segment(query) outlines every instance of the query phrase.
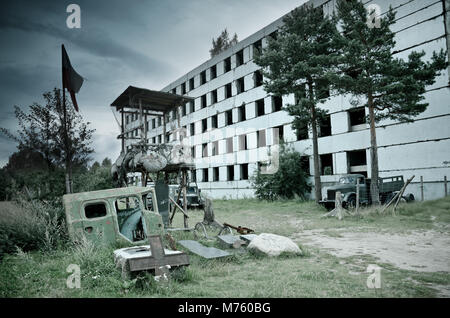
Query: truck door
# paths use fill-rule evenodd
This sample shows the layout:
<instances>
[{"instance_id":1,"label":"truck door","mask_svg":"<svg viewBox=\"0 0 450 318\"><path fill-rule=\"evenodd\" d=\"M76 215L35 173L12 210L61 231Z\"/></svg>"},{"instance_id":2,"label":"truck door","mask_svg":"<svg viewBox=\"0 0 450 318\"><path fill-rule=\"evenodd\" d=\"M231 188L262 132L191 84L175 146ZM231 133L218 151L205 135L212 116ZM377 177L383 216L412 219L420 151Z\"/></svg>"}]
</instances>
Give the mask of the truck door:
<instances>
[{"instance_id":1,"label":"truck door","mask_svg":"<svg viewBox=\"0 0 450 318\"><path fill-rule=\"evenodd\" d=\"M82 208L81 214L83 219L83 232L86 238L90 241L97 243L113 243L115 240L115 228L113 220L112 211L107 201L99 200L94 201L90 201L83 203Z\"/></svg>"}]
</instances>

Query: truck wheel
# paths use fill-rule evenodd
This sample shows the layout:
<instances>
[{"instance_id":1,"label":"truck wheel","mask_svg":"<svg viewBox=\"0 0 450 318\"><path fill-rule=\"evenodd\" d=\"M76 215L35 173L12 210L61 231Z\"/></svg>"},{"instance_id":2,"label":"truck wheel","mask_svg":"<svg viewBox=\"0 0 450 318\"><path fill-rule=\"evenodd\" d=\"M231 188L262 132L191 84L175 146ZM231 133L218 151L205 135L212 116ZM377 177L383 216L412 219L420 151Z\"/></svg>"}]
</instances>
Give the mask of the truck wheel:
<instances>
[{"instance_id":1,"label":"truck wheel","mask_svg":"<svg viewBox=\"0 0 450 318\"><path fill-rule=\"evenodd\" d=\"M351 196L346 203L345 208L355 208L356 204L356 198L355 196Z\"/></svg>"},{"instance_id":2,"label":"truck wheel","mask_svg":"<svg viewBox=\"0 0 450 318\"><path fill-rule=\"evenodd\" d=\"M413 202L415 199L414 195L411 193L410 193L404 197L406 200L406 202Z\"/></svg>"}]
</instances>

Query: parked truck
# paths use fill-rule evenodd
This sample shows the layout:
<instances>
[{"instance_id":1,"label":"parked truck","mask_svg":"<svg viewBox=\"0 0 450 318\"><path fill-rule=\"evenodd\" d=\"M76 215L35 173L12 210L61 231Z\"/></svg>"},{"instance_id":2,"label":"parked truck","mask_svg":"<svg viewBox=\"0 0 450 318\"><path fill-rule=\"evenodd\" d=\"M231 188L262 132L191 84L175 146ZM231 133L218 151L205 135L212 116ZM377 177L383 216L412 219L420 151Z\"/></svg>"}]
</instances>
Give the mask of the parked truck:
<instances>
[{"instance_id":1,"label":"parked truck","mask_svg":"<svg viewBox=\"0 0 450 318\"><path fill-rule=\"evenodd\" d=\"M370 186L371 180L360 174L347 174L340 177L338 184L327 188L327 193L325 198L320 203L328 209L334 208L336 192L340 192L342 196L342 204L344 208L353 208L356 204L356 190L358 181L359 179L359 205L371 205L371 201ZM403 176L392 176L394 177L379 178L378 187L379 185L380 201L382 205L390 201L395 195L405 185ZM402 200L409 202L414 200L414 194L407 194L402 197Z\"/></svg>"}]
</instances>

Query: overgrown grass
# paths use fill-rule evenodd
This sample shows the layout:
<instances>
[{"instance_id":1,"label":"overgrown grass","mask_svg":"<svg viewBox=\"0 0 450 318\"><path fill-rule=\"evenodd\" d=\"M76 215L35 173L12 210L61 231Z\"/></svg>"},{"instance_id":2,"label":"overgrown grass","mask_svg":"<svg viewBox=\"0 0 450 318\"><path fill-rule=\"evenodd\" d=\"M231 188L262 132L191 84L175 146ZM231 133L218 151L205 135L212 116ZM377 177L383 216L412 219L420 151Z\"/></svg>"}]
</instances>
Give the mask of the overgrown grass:
<instances>
[{"instance_id":1,"label":"overgrown grass","mask_svg":"<svg viewBox=\"0 0 450 318\"><path fill-rule=\"evenodd\" d=\"M305 256L273 258L230 250L236 254L225 259L209 260L190 254L190 266L174 275L168 283L155 282L150 274L142 273L133 279L123 280L119 269L115 267L112 254L116 246L97 246L87 243L79 245L67 245L48 250L26 252L20 251L12 255L7 255L0 264L0 297L433 297L438 295L432 285L450 285L450 273L425 273L398 269L388 264L381 264L371 257L364 255L344 259L335 257L320 249L301 246ZM214 212L218 221L252 228L258 233L267 232L294 237L296 233L306 230L323 229L332 237L339 237L339 229L363 230L369 227L376 231L401 231L436 228L441 224L447 226L449 222L450 198L440 200L399 206L398 216L369 214L361 218L348 217L341 221L321 218L325 210L311 202L294 201L266 202L255 200L214 200ZM378 290L367 289L366 282L369 274L365 272L367 265L375 263L383 267L382 289ZM66 287L66 279L71 274L65 271L70 264L79 264L81 271L81 289L70 289ZM200 211L190 211L189 225L193 226L204 217ZM171 233L177 239L194 239L193 233ZM218 246L215 240L201 240L207 246ZM175 218L175 224L180 226L183 220L179 212Z\"/></svg>"}]
</instances>

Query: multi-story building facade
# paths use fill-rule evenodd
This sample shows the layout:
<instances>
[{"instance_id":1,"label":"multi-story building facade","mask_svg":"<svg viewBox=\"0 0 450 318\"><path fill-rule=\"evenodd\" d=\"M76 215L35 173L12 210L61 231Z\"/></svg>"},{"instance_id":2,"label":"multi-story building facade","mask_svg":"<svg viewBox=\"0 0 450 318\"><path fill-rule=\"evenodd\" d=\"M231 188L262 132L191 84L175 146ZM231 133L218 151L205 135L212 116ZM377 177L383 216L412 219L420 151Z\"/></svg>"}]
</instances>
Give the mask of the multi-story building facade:
<instances>
[{"instance_id":1,"label":"multi-story building facade","mask_svg":"<svg viewBox=\"0 0 450 318\"><path fill-rule=\"evenodd\" d=\"M193 97L196 101L179 108L181 118L179 127L173 113L166 128L170 135L164 138L161 117L150 118L147 123L149 143L159 143L179 138L179 133L172 133L176 128L184 128L186 132L185 142L190 145L196 168L193 176L202 190L217 198L251 197L254 191L249 180L261 162L267 162L274 146L282 139L304 155L303 165L309 174L313 173L312 147L311 134L297 133L292 127L292 117L281 107L295 102L295 96L274 97L264 91L262 74L253 60L255 51L265 47L269 36L273 36L282 23L282 17L199 66L163 88L162 91ZM419 179L423 176L425 200L444 196L443 178L447 174L450 178L450 102L449 73L446 69L433 86L428 87L425 96L429 105L426 111L417 117L413 123L403 123L387 120L378 123L377 130L380 177L402 175L406 178L417 176L407 190L419 198L421 194ZM370 135L368 125L364 120L368 109L352 107L352 96L332 95L321 107L329 112L319 131L319 150L323 188L337 181L341 174L361 172L370 178ZM384 14L390 5L397 11L396 22L392 29L396 34L396 57L406 58L412 50L425 51L428 59L433 51L448 50L450 41L448 33L450 0L379 0L368 1L367 5L376 3ZM326 15L332 13L336 5L336 0L312 0L307 3L322 7ZM136 118L129 114L126 118L127 132L137 125ZM132 134L139 135L138 128ZM127 141L127 147L133 142Z\"/></svg>"}]
</instances>

